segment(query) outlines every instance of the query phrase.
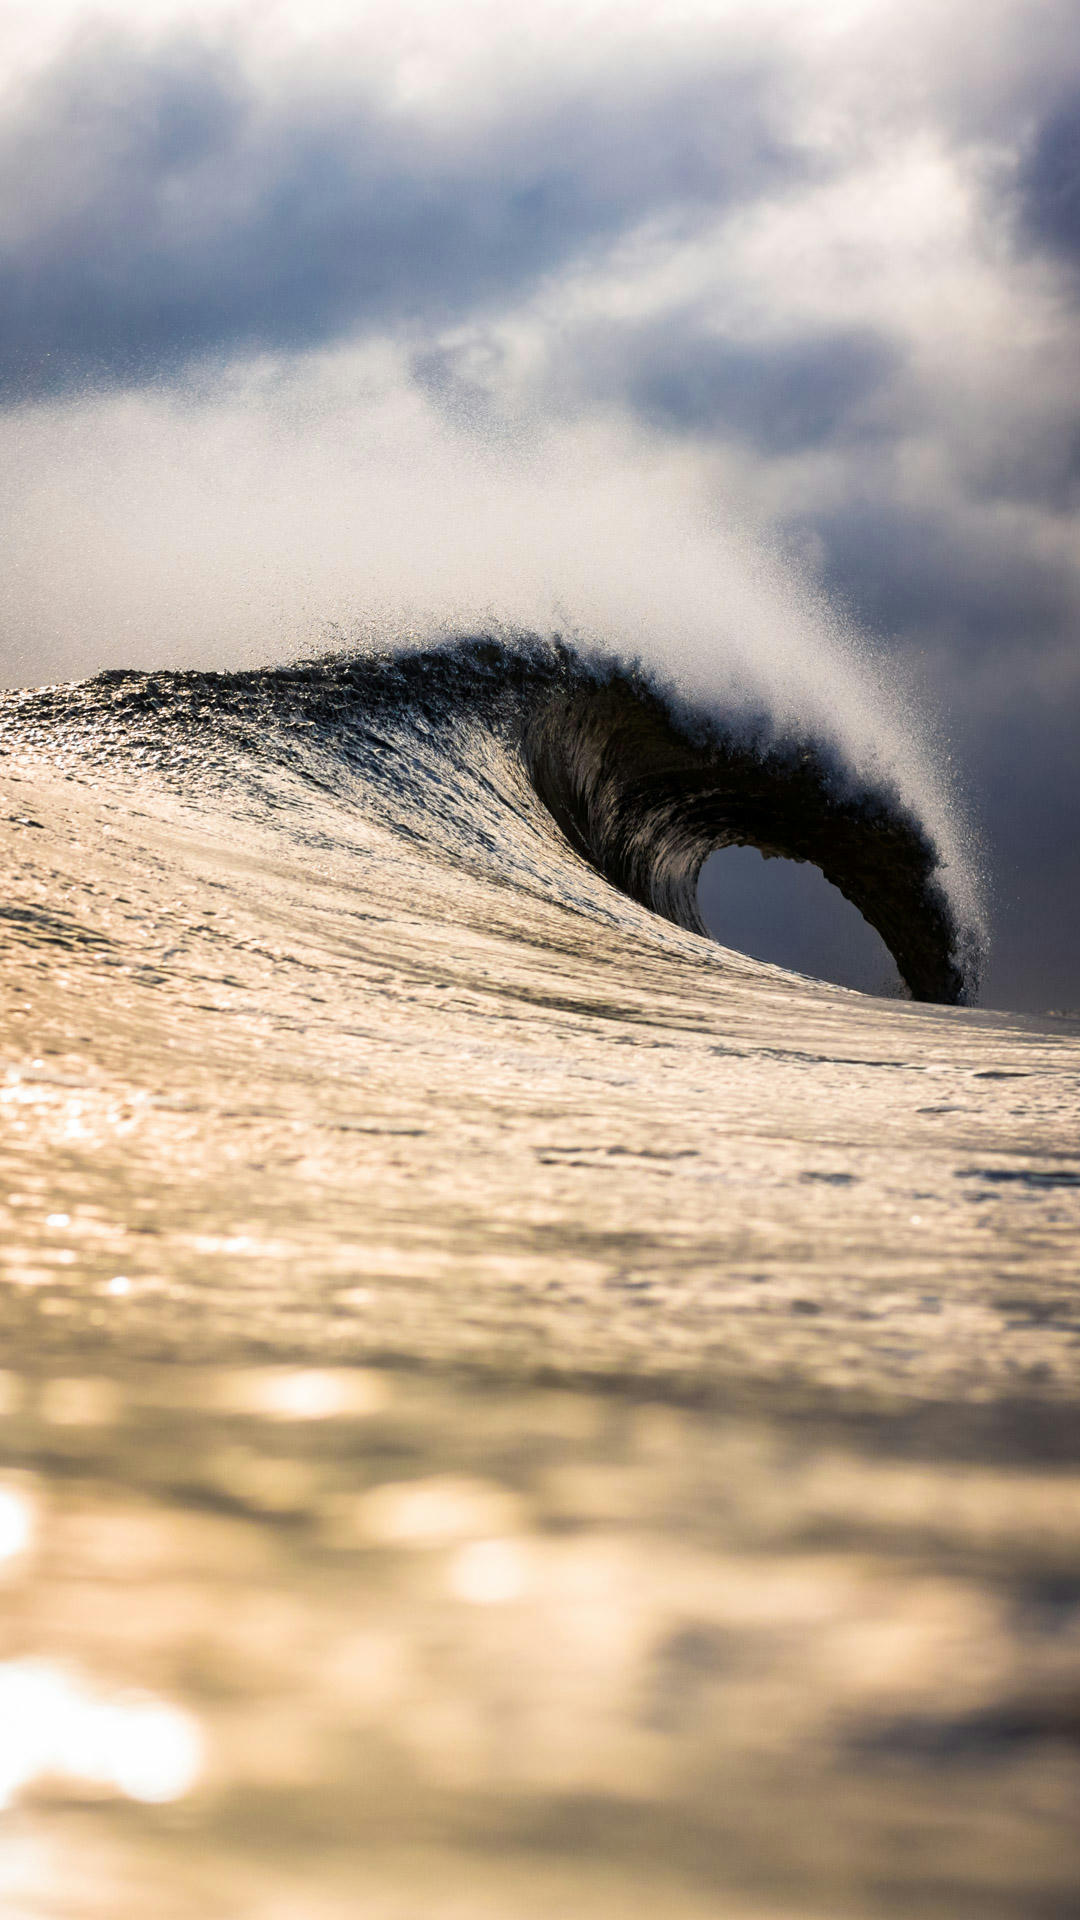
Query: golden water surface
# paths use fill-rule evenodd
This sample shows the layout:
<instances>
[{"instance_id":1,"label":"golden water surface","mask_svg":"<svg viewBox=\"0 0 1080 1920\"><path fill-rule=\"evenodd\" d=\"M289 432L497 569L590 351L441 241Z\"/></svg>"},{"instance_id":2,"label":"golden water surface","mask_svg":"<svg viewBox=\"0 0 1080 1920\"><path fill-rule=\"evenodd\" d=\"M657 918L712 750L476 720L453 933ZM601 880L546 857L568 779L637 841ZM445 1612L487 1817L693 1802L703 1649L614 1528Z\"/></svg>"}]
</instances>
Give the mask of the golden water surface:
<instances>
[{"instance_id":1,"label":"golden water surface","mask_svg":"<svg viewBox=\"0 0 1080 1920\"><path fill-rule=\"evenodd\" d=\"M134 778L75 772L15 753L0 773L5 889L0 906L0 1911L16 1920L153 1915L155 1920L582 1920L643 1910L674 1920L901 1915L1062 1920L1080 1911L1080 1023L879 1002L745 962L620 900L567 851L558 886L464 866L373 816L308 799L301 832Z\"/></svg>"}]
</instances>

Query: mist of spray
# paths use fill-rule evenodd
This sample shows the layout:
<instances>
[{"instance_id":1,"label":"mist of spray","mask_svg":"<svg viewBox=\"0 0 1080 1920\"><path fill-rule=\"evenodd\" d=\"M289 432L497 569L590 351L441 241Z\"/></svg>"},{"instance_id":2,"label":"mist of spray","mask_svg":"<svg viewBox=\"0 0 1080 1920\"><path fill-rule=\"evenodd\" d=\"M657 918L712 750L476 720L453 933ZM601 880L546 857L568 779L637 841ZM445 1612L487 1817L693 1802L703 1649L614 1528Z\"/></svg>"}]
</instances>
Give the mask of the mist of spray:
<instances>
[{"instance_id":1,"label":"mist of spray","mask_svg":"<svg viewBox=\"0 0 1080 1920\"><path fill-rule=\"evenodd\" d=\"M980 920L972 848L929 728L884 665L814 587L762 540L739 531L704 490L701 458L607 420L557 425L453 415L410 379L400 354L371 351L314 357L300 364L259 363L178 389L94 395L8 414L0 427L4 545L1 676L9 685L77 677L111 666L225 668L278 663L332 644L408 645L453 632L505 627L560 633L646 667L677 697L699 709L767 711L775 727L835 743L838 767L889 782L920 817L940 847L953 900L969 925Z\"/></svg>"}]
</instances>

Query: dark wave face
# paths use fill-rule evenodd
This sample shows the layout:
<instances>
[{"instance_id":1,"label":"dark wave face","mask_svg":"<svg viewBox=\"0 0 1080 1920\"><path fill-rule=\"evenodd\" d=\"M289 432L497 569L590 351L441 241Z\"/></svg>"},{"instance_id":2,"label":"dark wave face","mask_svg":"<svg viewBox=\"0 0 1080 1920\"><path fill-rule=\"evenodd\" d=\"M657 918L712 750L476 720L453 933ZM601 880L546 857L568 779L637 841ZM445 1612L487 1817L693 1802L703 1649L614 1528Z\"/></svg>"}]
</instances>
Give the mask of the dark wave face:
<instances>
[{"instance_id":1,"label":"dark wave face","mask_svg":"<svg viewBox=\"0 0 1080 1920\"><path fill-rule=\"evenodd\" d=\"M774 742L717 726L695 731L648 685L618 673L599 684L574 675L568 687L539 704L526 726L525 755L538 792L571 841L614 885L690 930L705 932L697 907L697 881L708 853L729 846L753 846L765 855L810 862L853 904L885 941L914 1000L959 1004L972 996L977 978L974 942L961 927L940 881L940 857L926 831L896 797L879 788L846 784L826 746L808 741Z\"/></svg>"},{"instance_id":2,"label":"dark wave face","mask_svg":"<svg viewBox=\"0 0 1080 1920\"><path fill-rule=\"evenodd\" d=\"M107 674L80 687L17 697L0 722L0 736L53 737L58 755L156 762L166 772L244 786L278 766L321 788L359 777L364 793L353 796L401 832L461 863L503 864L507 881L520 881L522 784L534 802L528 827L550 841L552 820L570 847L613 887L690 932L705 933L696 900L702 862L717 848L744 846L818 867L883 938L913 999L957 1005L973 998L978 976L978 935L963 922L943 883L943 859L928 829L888 786L859 777L829 740L776 735L764 717L722 716L686 705L641 671L529 636L457 638L426 649L379 656L334 656L280 670L225 674ZM564 868L557 855L545 878L558 891Z\"/></svg>"}]
</instances>

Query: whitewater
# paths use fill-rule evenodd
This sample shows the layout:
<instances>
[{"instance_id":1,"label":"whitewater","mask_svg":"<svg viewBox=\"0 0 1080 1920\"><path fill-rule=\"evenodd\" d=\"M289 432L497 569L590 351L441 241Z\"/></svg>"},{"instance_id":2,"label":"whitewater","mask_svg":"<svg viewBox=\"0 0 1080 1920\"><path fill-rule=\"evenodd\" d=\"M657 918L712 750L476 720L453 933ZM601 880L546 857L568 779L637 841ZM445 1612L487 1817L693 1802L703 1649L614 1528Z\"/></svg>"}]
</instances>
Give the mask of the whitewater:
<instances>
[{"instance_id":1,"label":"whitewater","mask_svg":"<svg viewBox=\"0 0 1080 1920\"><path fill-rule=\"evenodd\" d=\"M645 1901L662 1916L1062 1916L1075 1910L1080 1739L1080 1475L1077 1464L1080 1021L973 1007L984 927L964 831L883 697L877 748L827 701L724 690L600 640L492 626L437 638L415 633L277 669L134 672L0 695L0 826L5 854L1 1174L0 1777L4 1910L16 1915L304 1916L616 1916ZM702 862L732 844L818 865L884 937L911 997L883 1000L784 972L707 938L696 888Z\"/></svg>"}]
</instances>

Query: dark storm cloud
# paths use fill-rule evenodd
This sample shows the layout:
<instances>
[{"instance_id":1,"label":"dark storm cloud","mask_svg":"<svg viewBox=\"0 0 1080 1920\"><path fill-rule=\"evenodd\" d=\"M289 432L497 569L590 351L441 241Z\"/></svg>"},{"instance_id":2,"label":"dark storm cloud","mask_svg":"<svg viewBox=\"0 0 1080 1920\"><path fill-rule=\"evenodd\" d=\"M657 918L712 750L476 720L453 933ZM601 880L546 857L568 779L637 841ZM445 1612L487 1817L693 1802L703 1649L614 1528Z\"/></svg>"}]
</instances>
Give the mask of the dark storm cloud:
<instances>
[{"instance_id":1,"label":"dark storm cloud","mask_svg":"<svg viewBox=\"0 0 1080 1920\"><path fill-rule=\"evenodd\" d=\"M1042 122L1020 169L1020 204L1022 229L1027 237L1050 248L1080 268L1080 90L1056 107Z\"/></svg>"},{"instance_id":2,"label":"dark storm cloud","mask_svg":"<svg viewBox=\"0 0 1080 1920\"><path fill-rule=\"evenodd\" d=\"M824 555L824 584L879 636L880 644L908 663L914 684L930 692L945 723L953 755L987 849L994 937L982 996L989 1006L1076 1005L1080 902L1080 793L1076 778L1076 743L1080 733L1080 678L1075 669L1080 622L1080 588L1075 571L1031 542L1024 523L1012 532L994 516L967 515L955 500L928 500L923 508L893 497L865 471L855 474L848 497L821 514L802 516L800 531L813 531Z\"/></svg>"},{"instance_id":3,"label":"dark storm cloud","mask_svg":"<svg viewBox=\"0 0 1080 1920\"><path fill-rule=\"evenodd\" d=\"M1071 1007L1080 1011L1080 857L1080 787L1076 775L1077 741L1080 736L1080 688L1074 681L1049 692L1032 689L1019 680L1010 690L1011 697L989 713L981 705L970 711L957 700L953 732L984 827L993 862L995 939L986 997L988 1004Z\"/></svg>"},{"instance_id":4,"label":"dark storm cloud","mask_svg":"<svg viewBox=\"0 0 1080 1920\"><path fill-rule=\"evenodd\" d=\"M675 314L644 327L613 328L574 343L576 375L606 399L619 398L648 425L671 431L742 440L764 455L787 454L820 446L857 426L864 435L869 425L864 405L886 384L900 362L898 350L871 328L815 330L787 338L754 342L720 337L694 316Z\"/></svg>"},{"instance_id":5,"label":"dark storm cloud","mask_svg":"<svg viewBox=\"0 0 1080 1920\"><path fill-rule=\"evenodd\" d=\"M520 293L543 275L651 216L669 211L684 219L775 187L805 167L767 128L767 78L760 72L679 74L578 96L505 101L501 113L475 112L468 124L442 125L390 106L362 79L298 78L291 92L268 97L254 86L235 51L188 40L148 50L115 36L79 44L24 96L0 141L0 382L10 398L89 378L140 379L201 354L314 346L357 331L421 319L430 326Z\"/></svg>"},{"instance_id":6,"label":"dark storm cloud","mask_svg":"<svg viewBox=\"0 0 1080 1920\"><path fill-rule=\"evenodd\" d=\"M1040 646L1066 641L1077 629L1077 581L1074 573L1010 534L991 517L973 519L959 510L957 502L928 499L923 507L893 496L865 470L854 476L849 494L826 510L788 522L801 533L812 532L824 552L826 586L851 606L861 621L879 634L904 634L914 641L946 633L951 659L972 661L1023 647L1038 638Z\"/></svg>"}]
</instances>

